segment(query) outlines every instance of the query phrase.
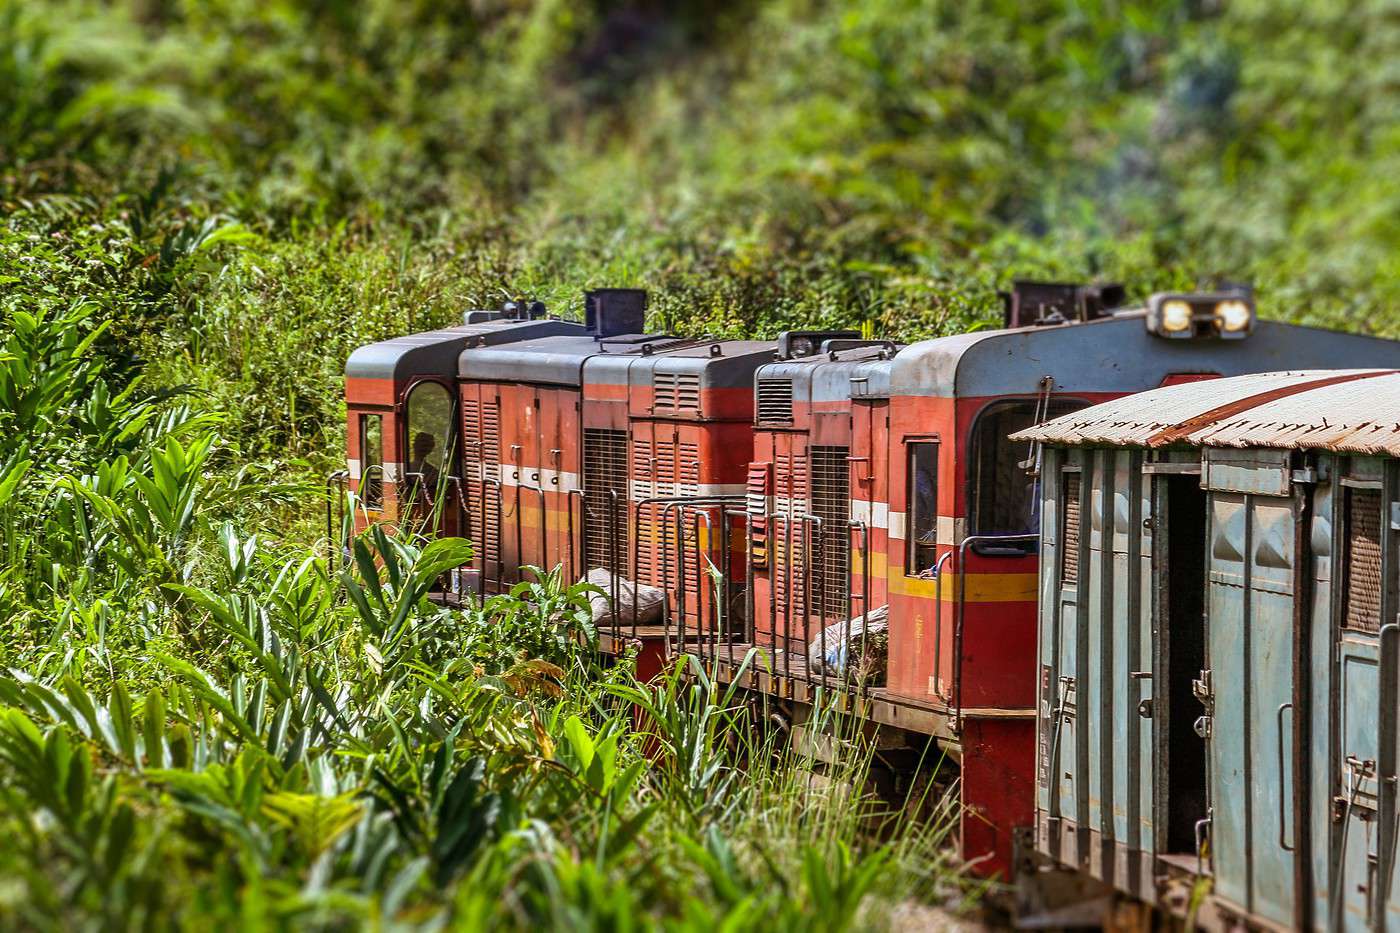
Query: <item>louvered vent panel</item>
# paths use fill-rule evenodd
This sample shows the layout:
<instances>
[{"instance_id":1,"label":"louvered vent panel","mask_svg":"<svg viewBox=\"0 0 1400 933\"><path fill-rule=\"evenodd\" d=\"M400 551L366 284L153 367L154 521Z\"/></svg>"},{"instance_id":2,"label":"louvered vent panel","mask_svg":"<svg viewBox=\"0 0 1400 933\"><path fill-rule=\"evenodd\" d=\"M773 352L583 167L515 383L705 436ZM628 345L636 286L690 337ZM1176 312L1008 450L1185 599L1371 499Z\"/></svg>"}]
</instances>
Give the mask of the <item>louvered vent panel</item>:
<instances>
[{"instance_id":1,"label":"louvered vent panel","mask_svg":"<svg viewBox=\"0 0 1400 933\"><path fill-rule=\"evenodd\" d=\"M654 495L669 497L676 496L677 465L676 460L676 446L674 441L658 439L654 442Z\"/></svg>"},{"instance_id":2,"label":"louvered vent panel","mask_svg":"<svg viewBox=\"0 0 1400 933\"><path fill-rule=\"evenodd\" d=\"M1063 512L1064 520L1061 544L1061 585L1075 585L1078 580L1080 537L1080 504L1081 474L1077 472L1063 474L1064 495Z\"/></svg>"},{"instance_id":3,"label":"louvered vent panel","mask_svg":"<svg viewBox=\"0 0 1400 933\"><path fill-rule=\"evenodd\" d=\"M789 637L800 640L806 638L806 593L808 578L804 570L805 530L801 524L780 519L775 524L775 539L772 547L774 563L772 574L777 596L778 617L775 621L775 627L779 634L787 630Z\"/></svg>"},{"instance_id":4,"label":"louvered vent panel","mask_svg":"<svg viewBox=\"0 0 1400 933\"><path fill-rule=\"evenodd\" d=\"M637 540L635 551L637 556L636 579L652 586L656 581L656 558L655 551L657 536L654 522L660 507L656 505L639 506L637 508L636 532ZM649 439L638 438L633 440L632 485L632 500L638 503L657 495L655 477L655 461L653 444Z\"/></svg>"},{"instance_id":5,"label":"louvered vent panel","mask_svg":"<svg viewBox=\"0 0 1400 933\"><path fill-rule=\"evenodd\" d=\"M809 582L804 569L806 523L799 520L808 513L805 499L807 470L806 457L787 454L777 459L774 481L775 491L775 514L782 516L774 524L774 539L772 546L774 565L773 570L779 614L776 624L780 632L786 630L792 638L801 639L805 637L806 590Z\"/></svg>"},{"instance_id":6,"label":"louvered vent panel","mask_svg":"<svg viewBox=\"0 0 1400 933\"><path fill-rule=\"evenodd\" d=\"M584 444L585 558L588 569L605 568L614 573L623 572L629 552L627 544L627 431L589 428L584 430ZM615 558L612 549L616 546Z\"/></svg>"},{"instance_id":7,"label":"louvered vent panel","mask_svg":"<svg viewBox=\"0 0 1400 933\"><path fill-rule=\"evenodd\" d=\"M1350 488L1347 492L1347 532L1345 550L1345 583L1344 627L1373 634L1379 631L1382 587L1381 530L1381 497L1379 491Z\"/></svg>"},{"instance_id":8,"label":"louvered vent panel","mask_svg":"<svg viewBox=\"0 0 1400 933\"><path fill-rule=\"evenodd\" d=\"M462 436L464 440L464 450L463 479L469 483L479 483L483 475L481 464L481 409L480 402L473 398L462 399Z\"/></svg>"},{"instance_id":9,"label":"louvered vent panel","mask_svg":"<svg viewBox=\"0 0 1400 933\"><path fill-rule=\"evenodd\" d=\"M633 439L632 486L632 498L638 502L654 496L654 462L652 444L648 439Z\"/></svg>"},{"instance_id":10,"label":"louvered vent panel","mask_svg":"<svg viewBox=\"0 0 1400 933\"><path fill-rule=\"evenodd\" d=\"M496 576L501 572L501 530L500 461L499 399L493 398L482 401L480 409L481 425L480 459L482 479L480 483L483 499L482 512L484 528L480 544L482 555L482 567L488 578Z\"/></svg>"},{"instance_id":11,"label":"louvered vent panel","mask_svg":"<svg viewBox=\"0 0 1400 933\"><path fill-rule=\"evenodd\" d=\"M698 412L700 408L700 377L698 373L672 373L656 372L654 376L654 409L659 412Z\"/></svg>"},{"instance_id":12,"label":"louvered vent panel","mask_svg":"<svg viewBox=\"0 0 1400 933\"><path fill-rule=\"evenodd\" d=\"M687 496L698 496L700 492L700 461L698 444L688 442L679 442L678 447L678 477L677 494Z\"/></svg>"},{"instance_id":13,"label":"louvered vent panel","mask_svg":"<svg viewBox=\"0 0 1400 933\"><path fill-rule=\"evenodd\" d=\"M757 406L758 420L762 422L780 422L787 423L793 421L793 389L791 379L759 379L757 389Z\"/></svg>"},{"instance_id":14,"label":"louvered vent panel","mask_svg":"<svg viewBox=\"0 0 1400 933\"><path fill-rule=\"evenodd\" d=\"M790 455L782 459L783 473L778 480L778 494L780 498L777 511L790 518L800 519L809 513L808 463L805 455Z\"/></svg>"},{"instance_id":15,"label":"louvered vent panel","mask_svg":"<svg viewBox=\"0 0 1400 933\"><path fill-rule=\"evenodd\" d=\"M750 543L750 557L753 567L761 569L767 567L769 555L767 525L767 518L771 485L770 480L770 463L752 463L749 467L746 489L746 509L748 516Z\"/></svg>"},{"instance_id":16,"label":"louvered vent panel","mask_svg":"<svg viewBox=\"0 0 1400 933\"><path fill-rule=\"evenodd\" d=\"M813 580L814 611L821 612L823 593L826 618L839 618L844 614L850 579L850 537L848 524L850 519L849 448L834 446L813 446L811 450L811 513L821 519L821 554L817 578Z\"/></svg>"}]
</instances>

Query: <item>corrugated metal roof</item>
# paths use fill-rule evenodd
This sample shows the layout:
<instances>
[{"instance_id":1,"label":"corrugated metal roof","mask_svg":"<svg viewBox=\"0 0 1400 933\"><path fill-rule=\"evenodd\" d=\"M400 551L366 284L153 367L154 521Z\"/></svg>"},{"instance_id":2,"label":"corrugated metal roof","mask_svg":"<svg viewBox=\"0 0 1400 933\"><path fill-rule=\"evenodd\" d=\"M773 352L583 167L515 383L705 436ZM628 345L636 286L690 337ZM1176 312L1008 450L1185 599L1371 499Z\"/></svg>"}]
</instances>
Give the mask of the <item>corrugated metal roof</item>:
<instances>
[{"instance_id":1,"label":"corrugated metal roof","mask_svg":"<svg viewBox=\"0 0 1400 933\"><path fill-rule=\"evenodd\" d=\"M1016 434L1015 439L1070 445L1161 447L1177 443L1196 446L1298 448L1322 448L1355 453L1400 456L1400 373L1395 370L1313 370L1247 375L1164 387L1087 408Z\"/></svg>"}]
</instances>

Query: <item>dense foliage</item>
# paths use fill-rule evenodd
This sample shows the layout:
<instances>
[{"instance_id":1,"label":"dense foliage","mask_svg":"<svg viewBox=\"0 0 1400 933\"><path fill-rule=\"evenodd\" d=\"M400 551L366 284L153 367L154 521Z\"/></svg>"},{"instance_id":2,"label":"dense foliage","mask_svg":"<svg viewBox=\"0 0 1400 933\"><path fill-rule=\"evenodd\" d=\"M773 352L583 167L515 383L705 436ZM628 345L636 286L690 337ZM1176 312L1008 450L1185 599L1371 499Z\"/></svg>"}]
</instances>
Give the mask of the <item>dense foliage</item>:
<instances>
[{"instance_id":1,"label":"dense foliage","mask_svg":"<svg viewBox=\"0 0 1400 933\"><path fill-rule=\"evenodd\" d=\"M1221 275L1255 281L1265 315L1392 334L1400 330L1400 121L1392 86L1400 23L1381 3L932 0L683 2L222 0L0 1L0 666L0 922L40 927L328 923L408 925L840 927L906 898L960 897L934 847L945 821L876 841L871 809L809 780L812 763L768 749L750 712L702 681L644 686L592 664L578 593L554 577L489 605L448 612L422 599L424 584L470 545L372 534L347 564L317 541L322 476L343 450L340 367L355 345L452 321L464 309L529 294L571 314L586 285L642 285L653 289L654 325L677 330L770 333L787 324L842 324L913 338L994 321L996 288L1015 276L1123 277L1135 294ZM632 706L649 709L654 738L636 731Z\"/></svg>"}]
</instances>

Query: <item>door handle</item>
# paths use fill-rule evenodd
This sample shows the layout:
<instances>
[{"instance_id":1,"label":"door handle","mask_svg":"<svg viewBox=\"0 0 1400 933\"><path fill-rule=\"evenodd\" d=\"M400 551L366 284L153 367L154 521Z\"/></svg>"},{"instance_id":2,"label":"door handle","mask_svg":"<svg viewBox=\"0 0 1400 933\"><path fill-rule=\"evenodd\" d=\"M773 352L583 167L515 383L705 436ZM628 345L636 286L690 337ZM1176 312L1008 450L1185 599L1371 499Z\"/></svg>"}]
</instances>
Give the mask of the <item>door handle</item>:
<instances>
[{"instance_id":1,"label":"door handle","mask_svg":"<svg viewBox=\"0 0 1400 933\"><path fill-rule=\"evenodd\" d=\"M1285 702L1279 706L1276 712L1278 769L1281 785L1285 764L1285 754L1283 724L1285 710L1293 709L1293 702ZM1279 846L1288 852L1294 852L1294 847L1288 843L1286 829L1286 798L1280 785L1279 802Z\"/></svg>"}]
</instances>

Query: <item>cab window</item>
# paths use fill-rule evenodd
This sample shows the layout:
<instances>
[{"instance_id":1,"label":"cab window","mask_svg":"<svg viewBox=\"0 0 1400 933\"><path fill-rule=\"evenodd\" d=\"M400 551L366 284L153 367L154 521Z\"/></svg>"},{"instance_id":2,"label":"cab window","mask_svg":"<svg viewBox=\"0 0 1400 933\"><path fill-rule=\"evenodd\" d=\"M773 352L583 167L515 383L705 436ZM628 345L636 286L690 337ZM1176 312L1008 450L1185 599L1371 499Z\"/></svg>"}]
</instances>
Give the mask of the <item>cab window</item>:
<instances>
[{"instance_id":1,"label":"cab window","mask_svg":"<svg viewBox=\"0 0 1400 933\"><path fill-rule=\"evenodd\" d=\"M359 429L361 472L359 494L366 508L379 510L383 505L383 433L382 416L377 414L362 414L359 419Z\"/></svg>"},{"instance_id":2,"label":"cab window","mask_svg":"<svg viewBox=\"0 0 1400 933\"><path fill-rule=\"evenodd\" d=\"M932 572L937 558L937 465L938 443L929 441L909 443L907 447L908 469L908 526L906 534L906 575L913 576L927 575Z\"/></svg>"},{"instance_id":3,"label":"cab window","mask_svg":"<svg viewBox=\"0 0 1400 933\"><path fill-rule=\"evenodd\" d=\"M1025 399L991 404L979 415L972 429L970 471L970 533L976 535L1019 535L1037 533L1039 529L1038 482L1028 461L1035 454L1029 443L1010 441L1010 435L1035 425L1039 420L1049 420L1086 407L1086 403L1075 400L1053 400L1042 419L1037 419L1037 410L1044 403L1034 399ZM1035 542L1012 542L1005 549L1009 553L1031 553L1035 551ZM978 552L1003 550L982 545Z\"/></svg>"},{"instance_id":4,"label":"cab window","mask_svg":"<svg viewBox=\"0 0 1400 933\"><path fill-rule=\"evenodd\" d=\"M435 496L440 488L443 476L452 473L452 432L453 410L451 394L445 386L435 382L422 382L412 389L407 400L407 424L408 459L406 464L407 482L411 485L420 485L430 498Z\"/></svg>"}]
</instances>

